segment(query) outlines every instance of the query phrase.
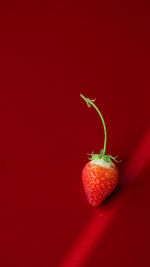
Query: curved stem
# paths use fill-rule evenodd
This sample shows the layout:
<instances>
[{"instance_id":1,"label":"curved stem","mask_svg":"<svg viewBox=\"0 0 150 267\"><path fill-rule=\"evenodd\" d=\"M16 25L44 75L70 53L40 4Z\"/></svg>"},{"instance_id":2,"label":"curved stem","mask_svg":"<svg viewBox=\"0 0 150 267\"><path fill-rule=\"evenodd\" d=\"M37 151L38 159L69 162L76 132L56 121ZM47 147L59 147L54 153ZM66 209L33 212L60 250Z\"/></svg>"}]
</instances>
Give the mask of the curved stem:
<instances>
[{"instance_id":1,"label":"curved stem","mask_svg":"<svg viewBox=\"0 0 150 267\"><path fill-rule=\"evenodd\" d=\"M107 134L105 122L103 117L100 111L94 103L92 103L96 100L89 100L91 99L84 97L81 93L80 95L84 100L87 104L89 108L90 106L91 108L91 105L95 108L99 115L102 121L104 130L104 144L103 155L105 155L106 151L107 136Z\"/></svg>"}]
</instances>

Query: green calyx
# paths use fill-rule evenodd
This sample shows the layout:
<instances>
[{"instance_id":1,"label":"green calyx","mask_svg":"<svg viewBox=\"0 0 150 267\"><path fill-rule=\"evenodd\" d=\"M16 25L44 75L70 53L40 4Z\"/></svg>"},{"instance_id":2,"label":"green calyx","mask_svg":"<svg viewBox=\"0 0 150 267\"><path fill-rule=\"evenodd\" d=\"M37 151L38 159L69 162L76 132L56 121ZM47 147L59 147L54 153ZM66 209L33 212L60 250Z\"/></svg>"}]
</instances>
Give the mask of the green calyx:
<instances>
[{"instance_id":1,"label":"green calyx","mask_svg":"<svg viewBox=\"0 0 150 267\"><path fill-rule=\"evenodd\" d=\"M87 154L91 156L87 159L92 160L96 159L94 160L101 159L102 159L107 162L111 162L109 161L112 160L116 162L121 162L116 159L118 156L113 157L112 155L104 155L104 151L102 148L99 154L95 154L93 151L91 154Z\"/></svg>"},{"instance_id":2,"label":"green calyx","mask_svg":"<svg viewBox=\"0 0 150 267\"><path fill-rule=\"evenodd\" d=\"M89 160L98 159L102 159L107 162L110 162L112 158L112 160L116 161L114 162L121 162L115 159L119 156L114 157L110 155L106 155L106 148L107 138L107 134L105 122L101 112L100 111L97 107L94 102L95 102L96 99L92 100L91 100L88 98L87 98L81 94L80 95L84 100L87 104L87 105L90 109L92 105L98 113L102 121L104 130L104 148L102 149L101 150L99 154L94 154L94 152L92 152L91 154L87 154L91 156L90 157Z\"/></svg>"}]
</instances>

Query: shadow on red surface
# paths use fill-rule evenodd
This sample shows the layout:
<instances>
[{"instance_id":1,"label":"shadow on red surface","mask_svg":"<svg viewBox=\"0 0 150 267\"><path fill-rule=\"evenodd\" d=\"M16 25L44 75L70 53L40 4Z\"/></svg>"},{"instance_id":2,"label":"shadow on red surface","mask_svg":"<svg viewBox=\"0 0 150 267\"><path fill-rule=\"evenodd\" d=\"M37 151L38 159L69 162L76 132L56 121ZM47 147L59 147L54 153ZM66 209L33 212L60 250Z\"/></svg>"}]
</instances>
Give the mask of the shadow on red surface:
<instances>
[{"instance_id":1,"label":"shadow on red surface","mask_svg":"<svg viewBox=\"0 0 150 267\"><path fill-rule=\"evenodd\" d=\"M63 263L62 262L61 267L72 267L83 266L84 262L87 262L92 253L98 244L101 244L106 234L108 229L114 222L119 215L119 214L124 208L126 213L126 203L130 200L137 190L137 181L139 181L143 178L145 179L141 173L147 165L149 161L150 157L150 128L145 135L136 149L135 149L121 175L120 184L112 195L112 196L108 198L102 206L98 208L93 210L93 214L91 218L88 222L85 227L76 240Z\"/></svg>"}]
</instances>

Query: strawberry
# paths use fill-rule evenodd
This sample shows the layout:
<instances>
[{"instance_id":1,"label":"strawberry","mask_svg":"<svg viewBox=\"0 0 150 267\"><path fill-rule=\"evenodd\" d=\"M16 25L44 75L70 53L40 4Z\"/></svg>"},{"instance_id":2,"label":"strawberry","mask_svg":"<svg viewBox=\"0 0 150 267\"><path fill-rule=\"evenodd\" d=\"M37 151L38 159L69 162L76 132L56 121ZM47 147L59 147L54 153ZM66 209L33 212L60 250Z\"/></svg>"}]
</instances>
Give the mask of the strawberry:
<instances>
[{"instance_id":1,"label":"strawberry","mask_svg":"<svg viewBox=\"0 0 150 267\"><path fill-rule=\"evenodd\" d=\"M90 204L94 206L98 206L110 195L117 185L118 183L119 177L118 170L114 163L111 160L108 162L101 158L102 159L94 159L87 163L84 168L83 171L82 176L82 180L84 188L86 194Z\"/></svg>"},{"instance_id":2,"label":"strawberry","mask_svg":"<svg viewBox=\"0 0 150 267\"><path fill-rule=\"evenodd\" d=\"M89 100L91 99L84 97L81 93L80 95L86 102L88 106L89 107L93 106L99 114L103 124L105 137L104 140L104 149L101 149L100 153L95 155L93 151L89 160L90 160L85 166L82 173L82 180L84 188L84 190L87 196L87 198L90 204L95 207L99 206L113 191L117 185L119 180L119 174L118 170L113 161L117 161L116 158L118 157L114 157L110 155L106 155L106 150L107 134L105 122L103 117L100 111L94 103L95 100Z\"/></svg>"}]
</instances>

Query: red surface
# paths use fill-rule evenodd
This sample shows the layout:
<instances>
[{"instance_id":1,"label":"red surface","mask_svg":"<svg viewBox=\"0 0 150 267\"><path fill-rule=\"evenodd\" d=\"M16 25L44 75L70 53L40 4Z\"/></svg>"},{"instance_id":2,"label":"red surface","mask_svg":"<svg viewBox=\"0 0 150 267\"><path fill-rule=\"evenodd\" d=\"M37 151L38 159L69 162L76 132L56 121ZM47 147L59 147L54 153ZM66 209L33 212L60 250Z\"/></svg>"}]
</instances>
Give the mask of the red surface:
<instances>
[{"instance_id":1,"label":"red surface","mask_svg":"<svg viewBox=\"0 0 150 267\"><path fill-rule=\"evenodd\" d=\"M86 1L75 2L69 1L33 1L27 2L5 1L0 3L0 121L1 128L0 135L0 266L60 266L70 261L70 266L113 266L146 266L150 265L149 254L150 223L149 206L149 167L144 163L149 161L149 149L141 150L141 161L138 153L137 167L127 164L128 159L132 159L132 153L144 137L149 125L149 95L150 81L149 77L150 65L150 24L149 7L146 2L139 3L125 1L121 3ZM119 166L121 177L126 178L125 169L128 165L133 176L141 178L127 185L127 190L118 189L101 208L94 210L87 203L81 183L81 171L87 161L86 153L99 152L103 145L103 130L97 115L93 110L89 110L80 98L79 93L91 98L97 97L97 103L104 116L108 131L108 142L107 151L113 155L119 155L123 162ZM82 255L83 246L84 242L88 248ZM75 250L76 258L70 256ZM117 209L115 215L112 221L113 211ZM101 215L102 209L106 217ZM106 221L100 219L104 217Z\"/></svg>"},{"instance_id":2,"label":"red surface","mask_svg":"<svg viewBox=\"0 0 150 267\"><path fill-rule=\"evenodd\" d=\"M84 262L86 267L89 259L91 266L93 264L99 266L100 261L105 266L110 264L114 266L122 266L124 258L126 259L124 266L129 265L130 267L132 259L138 263L139 262L139 266L142 266L141 252L148 262L149 264L148 253L148 248L147 243L149 239L149 232L146 226L145 230L146 232L144 235L143 226L141 232L141 220L145 228L145 220L139 215L142 214L147 215L147 211L149 203L147 200L149 189L146 179L141 175L145 169L144 175L148 175L149 173L145 167L148 166L150 155L150 131L148 131L142 141L137 147L128 161L128 163L121 176L120 184L115 192L111 197L111 203L109 199L100 207L94 210L90 220L88 222L73 244L62 264L61 267L68 267L83 266ZM129 234L130 238L127 242L132 242L134 249L132 249L130 254L131 245L128 249L128 243L123 241L126 239L126 235L120 242L116 242L122 234L122 231ZM118 224L124 220L131 213L132 213L128 220L130 225L128 228L126 223L122 225L126 230L126 231L119 226L120 231L118 236ZM141 241L136 242L139 236L139 232L143 234L146 238L143 239L147 241L141 248ZM95 250L99 260L95 260L95 257L91 260L90 259ZM110 230L116 235L112 237L108 237ZM137 210L137 197L139 201L141 208ZM146 157L144 157L143 152L145 147L147 147L147 153L145 153ZM144 191L142 194L142 200L141 197L141 187ZM134 259L136 253L141 257L136 256L136 259ZM109 243L113 244L107 249ZM142 161L140 155L142 155L144 159ZM134 239L134 231L136 235L136 239ZM116 250L117 248L118 254L116 258ZM147 185L148 191L144 189ZM124 245L125 249L121 250ZM131 224L134 227L130 228ZM103 245L106 249L103 250ZM127 182L125 184L125 177ZM134 206L135 204L135 209L133 212ZM123 186L121 185L123 180ZM131 207L129 206L131 201ZM145 193L146 199L144 196ZM135 222L136 228L134 225Z\"/></svg>"}]
</instances>

